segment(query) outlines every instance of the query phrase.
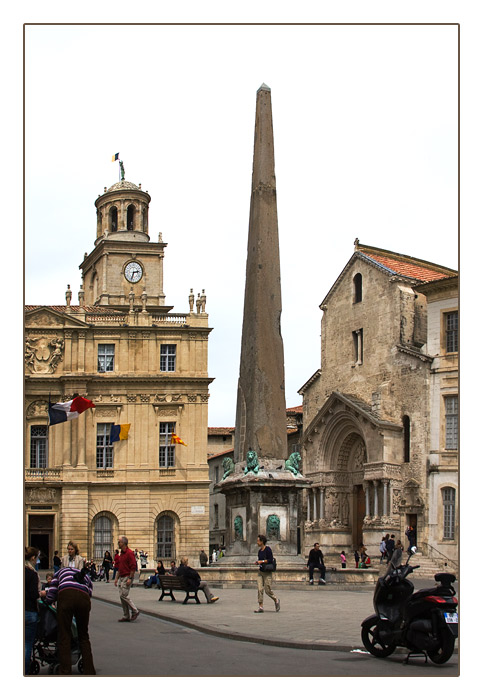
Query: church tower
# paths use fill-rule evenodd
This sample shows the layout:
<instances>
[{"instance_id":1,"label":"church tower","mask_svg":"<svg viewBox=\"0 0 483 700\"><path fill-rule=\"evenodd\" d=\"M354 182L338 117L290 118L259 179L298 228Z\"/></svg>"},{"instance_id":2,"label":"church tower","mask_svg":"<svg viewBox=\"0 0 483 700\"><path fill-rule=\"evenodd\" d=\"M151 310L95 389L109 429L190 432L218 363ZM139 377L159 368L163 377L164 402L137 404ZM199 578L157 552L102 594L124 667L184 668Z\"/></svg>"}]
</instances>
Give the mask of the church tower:
<instances>
[{"instance_id":1,"label":"church tower","mask_svg":"<svg viewBox=\"0 0 483 700\"><path fill-rule=\"evenodd\" d=\"M149 194L141 189L141 184L137 185L124 179L105 189L104 193L96 198L97 224L95 246L90 255L85 254L81 267L83 280L84 304L90 305L110 306L122 310L141 308L149 309L155 307L157 311L168 312L172 307L165 307L165 295L163 289L163 272L164 250L167 244L163 242L160 233L158 242L151 242L149 234L149 205L151 198Z\"/></svg>"}]
</instances>

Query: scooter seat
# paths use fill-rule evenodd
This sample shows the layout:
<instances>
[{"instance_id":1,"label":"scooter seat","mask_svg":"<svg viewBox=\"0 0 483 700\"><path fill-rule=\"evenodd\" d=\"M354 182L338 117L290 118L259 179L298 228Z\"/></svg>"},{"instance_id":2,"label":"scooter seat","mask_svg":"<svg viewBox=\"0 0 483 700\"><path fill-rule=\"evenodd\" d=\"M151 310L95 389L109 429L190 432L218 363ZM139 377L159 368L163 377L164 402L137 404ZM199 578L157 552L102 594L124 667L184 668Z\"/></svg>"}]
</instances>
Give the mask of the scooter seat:
<instances>
[{"instance_id":1,"label":"scooter seat","mask_svg":"<svg viewBox=\"0 0 483 700\"><path fill-rule=\"evenodd\" d=\"M442 572L443 573L439 573L434 576L435 581L439 582L444 586L448 586L456 581L456 576L450 573Z\"/></svg>"}]
</instances>

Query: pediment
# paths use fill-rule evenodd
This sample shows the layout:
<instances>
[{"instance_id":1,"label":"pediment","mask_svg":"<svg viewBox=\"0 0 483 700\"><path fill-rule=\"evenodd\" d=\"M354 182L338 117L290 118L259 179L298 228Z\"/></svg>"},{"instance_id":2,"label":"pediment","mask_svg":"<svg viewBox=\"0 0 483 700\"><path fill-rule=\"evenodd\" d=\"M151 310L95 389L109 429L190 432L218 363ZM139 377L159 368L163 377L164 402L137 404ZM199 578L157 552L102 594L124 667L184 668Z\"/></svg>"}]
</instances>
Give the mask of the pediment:
<instances>
[{"instance_id":1,"label":"pediment","mask_svg":"<svg viewBox=\"0 0 483 700\"><path fill-rule=\"evenodd\" d=\"M371 406L356 396L334 391L327 399L317 414L308 427L306 433L308 435L319 427L326 424L333 419L334 415L338 413L350 414L357 420L364 420L378 427L400 430L401 426L389 421L383 420L377 417L372 410Z\"/></svg>"},{"instance_id":2,"label":"pediment","mask_svg":"<svg viewBox=\"0 0 483 700\"><path fill-rule=\"evenodd\" d=\"M53 309L47 306L41 306L33 310L26 311L25 316L25 323L26 327L31 328L35 327L40 328L48 328L57 329L69 327L70 328L87 328L88 324L74 317L70 314Z\"/></svg>"},{"instance_id":3,"label":"pediment","mask_svg":"<svg viewBox=\"0 0 483 700\"><path fill-rule=\"evenodd\" d=\"M367 256L357 251L353 253L353 254L341 272L324 299L321 303L320 307L326 306L329 300L333 295L336 290L346 278L351 279L351 271L356 262L361 262L377 270L388 277L395 275L392 271L377 263Z\"/></svg>"}]
</instances>

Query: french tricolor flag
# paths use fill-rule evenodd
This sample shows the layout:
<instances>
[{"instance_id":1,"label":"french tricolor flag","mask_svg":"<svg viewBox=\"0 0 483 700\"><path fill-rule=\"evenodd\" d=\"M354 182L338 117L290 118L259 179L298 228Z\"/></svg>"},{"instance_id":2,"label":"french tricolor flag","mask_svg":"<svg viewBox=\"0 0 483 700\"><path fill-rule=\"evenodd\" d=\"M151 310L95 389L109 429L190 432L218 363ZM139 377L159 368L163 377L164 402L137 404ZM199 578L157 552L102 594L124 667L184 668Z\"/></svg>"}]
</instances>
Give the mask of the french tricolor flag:
<instances>
[{"instance_id":1,"label":"french tricolor flag","mask_svg":"<svg viewBox=\"0 0 483 700\"><path fill-rule=\"evenodd\" d=\"M95 406L93 402L80 396L75 396L72 400L62 403L58 403L52 404L49 400L49 406L48 410L49 416L49 424L53 425L77 418L86 410Z\"/></svg>"}]
</instances>

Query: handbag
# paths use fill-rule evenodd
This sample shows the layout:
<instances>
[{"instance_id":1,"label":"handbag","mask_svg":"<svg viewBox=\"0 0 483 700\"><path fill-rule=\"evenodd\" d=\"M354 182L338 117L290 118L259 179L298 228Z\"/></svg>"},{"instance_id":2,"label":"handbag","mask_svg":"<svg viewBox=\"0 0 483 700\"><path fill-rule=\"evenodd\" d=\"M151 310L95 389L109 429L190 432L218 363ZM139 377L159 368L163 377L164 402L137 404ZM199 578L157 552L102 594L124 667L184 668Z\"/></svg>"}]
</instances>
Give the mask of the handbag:
<instances>
[{"instance_id":1,"label":"handbag","mask_svg":"<svg viewBox=\"0 0 483 700\"><path fill-rule=\"evenodd\" d=\"M267 572L271 572L276 571L276 560L274 557L272 563L262 564L261 566L261 570Z\"/></svg>"}]
</instances>

